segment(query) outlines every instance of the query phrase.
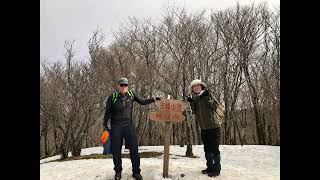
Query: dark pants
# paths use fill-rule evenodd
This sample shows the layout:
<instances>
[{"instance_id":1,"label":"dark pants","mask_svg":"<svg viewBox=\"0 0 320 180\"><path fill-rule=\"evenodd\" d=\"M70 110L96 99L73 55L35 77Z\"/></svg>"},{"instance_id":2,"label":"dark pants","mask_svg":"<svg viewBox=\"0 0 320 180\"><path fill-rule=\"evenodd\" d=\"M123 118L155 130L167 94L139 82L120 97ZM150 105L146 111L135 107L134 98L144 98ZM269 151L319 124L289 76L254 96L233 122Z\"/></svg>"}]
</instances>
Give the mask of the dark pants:
<instances>
[{"instance_id":1,"label":"dark pants","mask_svg":"<svg viewBox=\"0 0 320 180\"><path fill-rule=\"evenodd\" d=\"M130 156L132 164L132 168L133 174L139 174L141 170L140 169L140 158L138 152L138 147L135 129L134 125L132 124L133 125L122 126L116 125L112 125L111 136L111 145L113 157L114 166L114 170L117 172L121 172L122 170L122 166L121 151L124 137L126 144L128 147L130 152Z\"/></svg>"},{"instance_id":2,"label":"dark pants","mask_svg":"<svg viewBox=\"0 0 320 180\"><path fill-rule=\"evenodd\" d=\"M209 170L212 171L220 172L221 168L220 159L221 161L219 147L220 142L221 132L220 128L216 128L214 129L201 130L201 137L204 145L205 157L207 161L206 165Z\"/></svg>"}]
</instances>

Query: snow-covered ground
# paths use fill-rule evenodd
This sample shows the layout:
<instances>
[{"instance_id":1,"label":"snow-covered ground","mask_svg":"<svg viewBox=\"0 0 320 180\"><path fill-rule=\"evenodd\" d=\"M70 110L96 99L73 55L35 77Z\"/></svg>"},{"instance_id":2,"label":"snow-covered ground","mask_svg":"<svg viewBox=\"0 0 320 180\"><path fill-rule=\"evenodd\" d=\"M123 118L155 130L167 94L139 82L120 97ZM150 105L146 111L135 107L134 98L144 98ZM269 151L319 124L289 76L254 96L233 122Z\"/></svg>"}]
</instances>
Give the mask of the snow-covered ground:
<instances>
[{"instance_id":1,"label":"snow-covered ground","mask_svg":"<svg viewBox=\"0 0 320 180\"><path fill-rule=\"evenodd\" d=\"M171 177L165 179L178 180L205 180L209 179L226 180L276 180L280 179L280 147L273 146L251 145L240 146L236 145L220 145L221 157L221 164L222 168L220 177L211 178L206 175L201 174L201 170L205 168L205 159L202 145L193 145L193 154L201 158L187 158L181 156L185 155L186 147L170 146L170 153L169 174ZM114 175L112 159L95 159L79 160L59 162L47 162L59 158L59 156L52 157L40 160L40 179L43 180L102 180L112 180ZM162 156L155 158L141 158L141 173L145 180L162 180L162 167L163 161ZM122 179L127 180L135 180L131 176L131 160L123 157L122 162L123 166ZM163 146L140 146L138 152L154 151L163 152ZM81 155L98 154L102 154L102 147L82 149ZM123 153L128 153L128 151L123 148ZM181 174L185 175L183 178Z\"/></svg>"}]
</instances>

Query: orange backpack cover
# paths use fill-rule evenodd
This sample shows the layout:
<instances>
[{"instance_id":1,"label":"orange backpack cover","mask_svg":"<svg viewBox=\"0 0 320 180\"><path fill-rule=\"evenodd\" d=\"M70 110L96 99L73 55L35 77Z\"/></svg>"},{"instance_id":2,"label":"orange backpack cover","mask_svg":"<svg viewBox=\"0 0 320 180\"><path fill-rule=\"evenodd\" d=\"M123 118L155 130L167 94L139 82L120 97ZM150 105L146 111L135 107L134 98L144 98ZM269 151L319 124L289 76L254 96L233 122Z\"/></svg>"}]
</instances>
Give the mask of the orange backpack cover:
<instances>
[{"instance_id":1,"label":"orange backpack cover","mask_svg":"<svg viewBox=\"0 0 320 180\"><path fill-rule=\"evenodd\" d=\"M103 131L103 132L100 137L100 141L104 144L105 144L109 136L109 132L107 131Z\"/></svg>"}]
</instances>

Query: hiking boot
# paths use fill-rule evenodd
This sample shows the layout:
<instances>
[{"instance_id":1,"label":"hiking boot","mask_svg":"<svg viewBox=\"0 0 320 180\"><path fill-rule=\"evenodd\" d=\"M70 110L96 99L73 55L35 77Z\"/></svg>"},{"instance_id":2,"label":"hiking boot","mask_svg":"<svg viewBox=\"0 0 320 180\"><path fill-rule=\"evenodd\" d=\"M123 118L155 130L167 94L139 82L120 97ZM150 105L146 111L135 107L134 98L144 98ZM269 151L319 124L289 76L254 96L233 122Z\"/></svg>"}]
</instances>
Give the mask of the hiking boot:
<instances>
[{"instance_id":1,"label":"hiking boot","mask_svg":"<svg viewBox=\"0 0 320 180\"><path fill-rule=\"evenodd\" d=\"M133 177L137 180L143 180L143 177L139 174L133 174L132 177Z\"/></svg>"},{"instance_id":2,"label":"hiking boot","mask_svg":"<svg viewBox=\"0 0 320 180\"><path fill-rule=\"evenodd\" d=\"M201 174L206 174L210 172L210 169L206 168L208 169L205 169L201 171L203 173Z\"/></svg>"},{"instance_id":3,"label":"hiking boot","mask_svg":"<svg viewBox=\"0 0 320 180\"><path fill-rule=\"evenodd\" d=\"M117 172L115 175L115 180L120 180L121 178L121 172Z\"/></svg>"},{"instance_id":4,"label":"hiking boot","mask_svg":"<svg viewBox=\"0 0 320 180\"><path fill-rule=\"evenodd\" d=\"M220 175L220 171L212 171L210 172L209 172L206 174L210 177L215 177Z\"/></svg>"}]
</instances>

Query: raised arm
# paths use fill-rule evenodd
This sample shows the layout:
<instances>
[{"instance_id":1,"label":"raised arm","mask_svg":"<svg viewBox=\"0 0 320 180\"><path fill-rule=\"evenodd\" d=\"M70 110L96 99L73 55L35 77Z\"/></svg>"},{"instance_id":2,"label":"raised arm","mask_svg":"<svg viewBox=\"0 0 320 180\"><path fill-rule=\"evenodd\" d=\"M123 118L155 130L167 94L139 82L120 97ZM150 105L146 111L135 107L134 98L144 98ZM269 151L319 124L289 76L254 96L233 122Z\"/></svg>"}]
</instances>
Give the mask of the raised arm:
<instances>
[{"instance_id":1,"label":"raised arm","mask_svg":"<svg viewBox=\"0 0 320 180\"><path fill-rule=\"evenodd\" d=\"M107 125L110 118L111 112L111 104L112 106L111 101L111 97L110 95L107 99L105 112L103 120L103 124L106 129L108 129Z\"/></svg>"},{"instance_id":2,"label":"raised arm","mask_svg":"<svg viewBox=\"0 0 320 180\"><path fill-rule=\"evenodd\" d=\"M142 105L145 105L155 102L156 98L144 99L139 98L135 93L133 93L134 97L134 101L135 101Z\"/></svg>"}]
</instances>

